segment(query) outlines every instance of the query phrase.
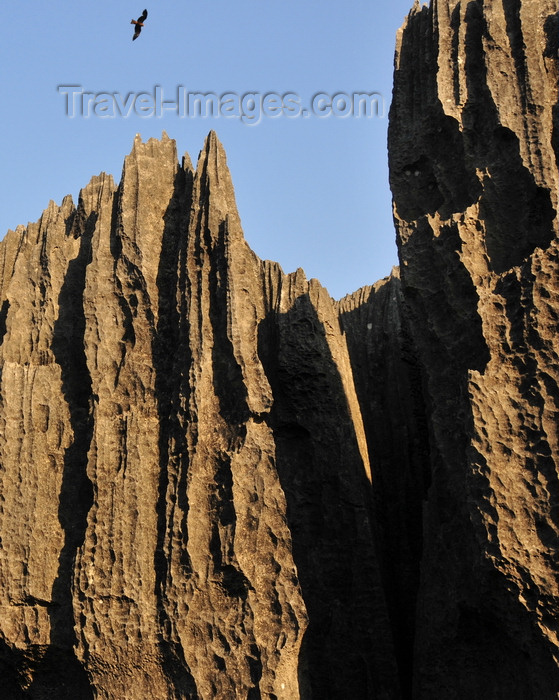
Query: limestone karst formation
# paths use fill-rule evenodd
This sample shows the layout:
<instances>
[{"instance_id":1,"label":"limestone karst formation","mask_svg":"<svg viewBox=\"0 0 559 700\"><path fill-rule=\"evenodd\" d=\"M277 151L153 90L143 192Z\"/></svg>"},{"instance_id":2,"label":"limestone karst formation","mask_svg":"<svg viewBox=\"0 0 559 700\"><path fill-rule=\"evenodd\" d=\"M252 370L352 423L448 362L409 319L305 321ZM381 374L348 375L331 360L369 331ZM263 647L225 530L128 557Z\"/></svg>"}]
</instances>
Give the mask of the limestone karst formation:
<instances>
[{"instance_id":1,"label":"limestone karst formation","mask_svg":"<svg viewBox=\"0 0 559 700\"><path fill-rule=\"evenodd\" d=\"M555 700L558 696L559 358L558 111L557 102L559 13L549 0L433 0L431 7L414 6L398 36L389 135L389 163L400 264L389 277L336 302L318 282L256 257L244 239L223 147L211 132L194 169L187 155L180 164L173 139L136 139L117 186L105 173L93 178L74 202L51 203L38 222L7 233L0 246L0 697L71 700L471 700Z\"/></svg>"},{"instance_id":2,"label":"limestone karst formation","mask_svg":"<svg viewBox=\"0 0 559 700\"><path fill-rule=\"evenodd\" d=\"M415 633L415 698L554 698L559 696L558 646L559 408L559 264L558 249L559 145L558 82L559 12L554 0L496 0L488 2L433 2L430 8L415 7L398 37L388 143L391 181L407 322L418 351L428 412L431 486L424 506L422 559Z\"/></svg>"}]
</instances>

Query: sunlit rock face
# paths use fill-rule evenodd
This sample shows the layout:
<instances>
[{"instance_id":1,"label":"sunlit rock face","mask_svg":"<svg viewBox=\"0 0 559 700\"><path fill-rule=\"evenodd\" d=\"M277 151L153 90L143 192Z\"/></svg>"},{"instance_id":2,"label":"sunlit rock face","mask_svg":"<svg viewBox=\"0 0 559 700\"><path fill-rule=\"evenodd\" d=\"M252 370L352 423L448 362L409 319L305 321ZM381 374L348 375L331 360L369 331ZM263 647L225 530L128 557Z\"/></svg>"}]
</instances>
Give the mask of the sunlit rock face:
<instances>
[{"instance_id":1,"label":"sunlit rock face","mask_svg":"<svg viewBox=\"0 0 559 700\"><path fill-rule=\"evenodd\" d=\"M398 36L389 139L390 175L407 316L423 369L431 453L431 484L425 503L424 540L414 657L414 698L555 698L559 688L557 644L558 550L559 367L557 330L559 317L557 60L559 15L554 1L444 2L414 8Z\"/></svg>"},{"instance_id":2,"label":"sunlit rock face","mask_svg":"<svg viewBox=\"0 0 559 700\"><path fill-rule=\"evenodd\" d=\"M302 270L286 276L277 264L258 259L243 238L225 154L214 133L209 134L194 171L187 156L179 166L174 140L135 141L117 188L110 176L95 177L81 193L76 208L68 197L59 208L52 203L37 224L9 233L1 245L1 450L0 657L5 681L14 697L125 698L241 698L368 697L379 688L393 696L399 693L390 626L373 538L370 465L365 430L337 306L317 280L307 281Z\"/></svg>"},{"instance_id":3,"label":"sunlit rock face","mask_svg":"<svg viewBox=\"0 0 559 700\"><path fill-rule=\"evenodd\" d=\"M559 687L557 628L558 593L559 321L557 58L559 15L549 0L445 1L421 8L417 2L397 37L394 89L389 128L389 163L400 264L389 276L335 302L318 281L258 258L244 239L224 150L212 131L194 168L188 156L179 161L173 139L135 140L118 185L105 173L93 178L74 202L51 203L37 223L9 232L0 244L0 693L8 699L117 700L556 700Z\"/></svg>"}]
</instances>

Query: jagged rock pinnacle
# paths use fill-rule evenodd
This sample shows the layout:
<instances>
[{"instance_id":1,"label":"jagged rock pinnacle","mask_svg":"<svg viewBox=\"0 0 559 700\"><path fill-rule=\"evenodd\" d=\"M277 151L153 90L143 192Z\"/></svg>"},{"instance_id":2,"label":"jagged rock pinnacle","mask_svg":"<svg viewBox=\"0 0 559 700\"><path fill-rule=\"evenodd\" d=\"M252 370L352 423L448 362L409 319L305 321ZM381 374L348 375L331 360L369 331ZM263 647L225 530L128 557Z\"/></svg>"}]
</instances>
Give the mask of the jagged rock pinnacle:
<instances>
[{"instance_id":1,"label":"jagged rock pinnacle","mask_svg":"<svg viewBox=\"0 0 559 700\"><path fill-rule=\"evenodd\" d=\"M367 442L347 349L333 300L315 279L308 283L302 271L286 276L277 265L259 260L244 239L223 148L213 132L207 137L194 173L186 155L180 168L173 139L135 139L118 187L103 173L82 189L76 209L68 198L59 209L52 203L38 223L0 243L2 403L0 410L1 487L6 506L1 509L0 597L3 676L14 693L32 687L64 697L157 698L274 697L290 700L312 691L320 697L329 687L358 697L363 684L362 661L386 693L397 694L397 677L385 608L370 520L370 469ZM345 611L321 628L326 609ZM38 649L52 649L53 658L42 665ZM24 676L17 671L20 657L27 659ZM383 645L375 638L379 624L383 627ZM342 498L345 516L337 516ZM25 558L27 575L19 575Z\"/></svg>"}]
</instances>

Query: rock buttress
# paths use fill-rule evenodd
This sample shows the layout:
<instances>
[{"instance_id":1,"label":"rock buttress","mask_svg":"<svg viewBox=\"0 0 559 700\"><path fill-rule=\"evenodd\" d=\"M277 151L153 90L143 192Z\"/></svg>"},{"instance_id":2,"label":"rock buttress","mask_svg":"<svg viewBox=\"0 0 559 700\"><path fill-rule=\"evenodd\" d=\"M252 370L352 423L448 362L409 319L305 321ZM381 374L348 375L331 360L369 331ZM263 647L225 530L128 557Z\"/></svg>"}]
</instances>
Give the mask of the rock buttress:
<instances>
[{"instance_id":1,"label":"rock buttress","mask_svg":"<svg viewBox=\"0 0 559 700\"><path fill-rule=\"evenodd\" d=\"M559 292L557 129L557 5L552 1L505 0L491 3L438 0L430 8L415 6L398 37L389 132L390 174L404 294L412 332L424 370L431 439L431 485L425 505L424 545L417 616L414 698L555 698L559 687L557 624L558 592L558 465L559 373L557 331Z\"/></svg>"}]
</instances>

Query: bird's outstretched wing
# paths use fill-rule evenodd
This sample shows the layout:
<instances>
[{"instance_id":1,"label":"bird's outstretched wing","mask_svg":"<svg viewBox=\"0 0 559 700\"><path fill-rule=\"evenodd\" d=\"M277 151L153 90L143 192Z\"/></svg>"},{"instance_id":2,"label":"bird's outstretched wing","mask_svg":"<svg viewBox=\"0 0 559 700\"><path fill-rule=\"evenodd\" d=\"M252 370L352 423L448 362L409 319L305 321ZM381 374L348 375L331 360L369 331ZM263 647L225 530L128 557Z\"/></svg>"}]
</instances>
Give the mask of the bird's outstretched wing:
<instances>
[{"instance_id":1,"label":"bird's outstretched wing","mask_svg":"<svg viewBox=\"0 0 559 700\"><path fill-rule=\"evenodd\" d=\"M134 34L132 38L133 41L140 35L143 23L149 14L145 8L142 14L136 21L132 20L131 19L131 23L135 25L135 30Z\"/></svg>"}]
</instances>

